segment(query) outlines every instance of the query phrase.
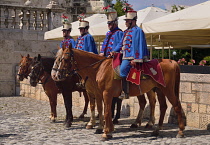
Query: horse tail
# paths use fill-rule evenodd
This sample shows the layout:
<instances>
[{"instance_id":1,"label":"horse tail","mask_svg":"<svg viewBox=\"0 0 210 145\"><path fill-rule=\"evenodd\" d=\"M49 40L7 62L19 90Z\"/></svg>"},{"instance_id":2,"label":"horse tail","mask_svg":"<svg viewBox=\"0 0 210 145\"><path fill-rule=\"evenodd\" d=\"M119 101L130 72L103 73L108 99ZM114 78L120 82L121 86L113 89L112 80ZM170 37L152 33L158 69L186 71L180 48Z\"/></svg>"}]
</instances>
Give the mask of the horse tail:
<instances>
[{"instance_id":1,"label":"horse tail","mask_svg":"<svg viewBox=\"0 0 210 145\"><path fill-rule=\"evenodd\" d=\"M174 60L175 72L175 85L174 92L177 98L179 98L179 94L180 80L180 68L177 62L175 61Z\"/></svg>"}]
</instances>

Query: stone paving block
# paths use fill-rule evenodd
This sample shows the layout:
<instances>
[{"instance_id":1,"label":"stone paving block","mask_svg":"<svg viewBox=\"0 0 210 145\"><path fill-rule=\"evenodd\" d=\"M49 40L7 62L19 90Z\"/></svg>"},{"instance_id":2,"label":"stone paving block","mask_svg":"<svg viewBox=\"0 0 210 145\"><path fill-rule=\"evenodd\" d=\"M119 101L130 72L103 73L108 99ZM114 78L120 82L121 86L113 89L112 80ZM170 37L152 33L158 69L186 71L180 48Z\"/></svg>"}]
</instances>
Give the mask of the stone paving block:
<instances>
[{"instance_id":1,"label":"stone paving block","mask_svg":"<svg viewBox=\"0 0 210 145\"><path fill-rule=\"evenodd\" d=\"M203 104L207 104L210 105L210 93L206 92L198 92L199 99L199 103Z\"/></svg>"},{"instance_id":2,"label":"stone paving block","mask_svg":"<svg viewBox=\"0 0 210 145\"><path fill-rule=\"evenodd\" d=\"M23 40L30 40L28 41L33 40L38 40L38 35L39 31L35 31L31 30L32 31L25 29L23 29Z\"/></svg>"},{"instance_id":3,"label":"stone paving block","mask_svg":"<svg viewBox=\"0 0 210 145\"><path fill-rule=\"evenodd\" d=\"M186 81L199 82L197 83L202 82L210 82L210 75L208 74L198 74L194 75L196 74L186 73L181 73L180 77L181 81Z\"/></svg>"},{"instance_id":4,"label":"stone paving block","mask_svg":"<svg viewBox=\"0 0 210 145\"><path fill-rule=\"evenodd\" d=\"M200 121L199 116L200 118L200 114L198 113L194 113L188 112L187 116L186 114L187 122L187 126L196 127L194 128L199 128Z\"/></svg>"},{"instance_id":5,"label":"stone paving block","mask_svg":"<svg viewBox=\"0 0 210 145\"><path fill-rule=\"evenodd\" d=\"M191 113L192 112L198 113L199 111L199 105L196 103L192 103L191 109Z\"/></svg>"},{"instance_id":6,"label":"stone paving block","mask_svg":"<svg viewBox=\"0 0 210 145\"><path fill-rule=\"evenodd\" d=\"M15 78L13 74L13 66L10 64L1 63L0 66L0 81L10 81L8 80L13 81L14 81Z\"/></svg>"},{"instance_id":7,"label":"stone paving block","mask_svg":"<svg viewBox=\"0 0 210 145\"><path fill-rule=\"evenodd\" d=\"M186 93L182 93L182 100L180 101L185 102L190 102L195 103L196 98L195 94Z\"/></svg>"},{"instance_id":8,"label":"stone paving block","mask_svg":"<svg viewBox=\"0 0 210 145\"><path fill-rule=\"evenodd\" d=\"M202 91L203 87L203 83L192 82L192 91Z\"/></svg>"},{"instance_id":9,"label":"stone paving block","mask_svg":"<svg viewBox=\"0 0 210 145\"><path fill-rule=\"evenodd\" d=\"M203 104L199 104L199 113L206 113L207 106Z\"/></svg>"},{"instance_id":10,"label":"stone paving block","mask_svg":"<svg viewBox=\"0 0 210 145\"><path fill-rule=\"evenodd\" d=\"M210 115L204 114L200 114L200 128L203 129L207 129L207 127L210 123Z\"/></svg>"},{"instance_id":11,"label":"stone paving block","mask_svg":"<svg viewBox=\"0 0 210 145\"><path fill-rule=\"evenodd\" d=\"M14 92L14 82L6 81L0 81L0 97L3 96L10 96L12 95L10 94L15 95Z\"/></svg>"},{"instance_id":12,"label":"stone paving block","mask_svg":"<svg viewBox=\"0 0 210 145\"><path fill-rule=\"evenodd\" d=\"M210 92L210 83L206 84L208 83L204 83L203 86L203 87L202 91L206 92Z\"/></svg>"},{"instance_id":13,"label":"stone paving block","mask_svg":"<svg viewBox=\"0 0 210 145\"><path fill-rule=\"evenodd\" d=\"M207 105L207 114L209 114L210 116L210 105Z\"/></svg>"},{"instance_id":14,"label":"stone paving block","mask_svg":"<svg viewBox=\"0 0 210 145\"><path fill-rule=\"evenodd\" d=\"M192 88L191 83L192 82L181 82L180 85L180 92L189 93L191 93Z\"/></svg>"},{"instance_id":15,"label":"stone paving block","mask_svg":"<svg viewBox=\"0 0 210 145\"><path fill-rule=\"evenodd\" d=\"M0 39L0 50L1 54L3 52L11 53L14 49L14 43L15 45L14 41L9 40L4 38L5 39Z\"/></svg>"}]
</instances>

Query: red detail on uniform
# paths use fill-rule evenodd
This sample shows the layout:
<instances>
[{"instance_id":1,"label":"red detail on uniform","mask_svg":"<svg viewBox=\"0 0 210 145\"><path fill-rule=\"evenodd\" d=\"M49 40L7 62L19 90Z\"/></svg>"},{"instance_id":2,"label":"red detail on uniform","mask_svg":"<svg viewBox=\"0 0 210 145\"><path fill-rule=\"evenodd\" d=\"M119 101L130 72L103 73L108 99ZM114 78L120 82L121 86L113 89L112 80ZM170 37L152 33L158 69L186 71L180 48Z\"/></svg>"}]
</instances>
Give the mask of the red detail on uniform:
<instances>
[{"instance_id":1,"label":"red detail on uniform","mask_svg":"<svg viewBox=\"0 0 210 145\"><path fill-rule=\"evenodd\" d=\"M155 59L151 60L152 61L142 63L142 65L137 65L137 68L133 68L133 69L131 68L127 78L127 80L133 82L131 83L140 84L139 78L141 73L139 73L139 76L137 76L138 72L139 71L140 71L145 74L150 76L150 77L154 79L154 81L155 81L164 87L166 86L165 83L165 81L163 75L162 69L160 65L160 64L157 59ZM156 71L154 72L156 72L158 73L154 73L150 70ZM136 73L135 76L137 77L132 77L134 76L134 73ZM137 78L134 80L132 79Z\"/></svg>"},{"instance_id":2,"label":"red detail on uniform","mask_svg":"<svg viewBox=\"0 0 210 145\"><path fill-rule=\"evenodd\" d=\"M140 55L137 51L135 54L136 58L139 58L139 54Z\"/></svg>"},{"instance_id":3,"label":"red detail on uniform","mask_svg":"<svg viewBox=\"0 0 210 145\"><path fill-rule=\"evenodd\" d=\"M127 50L129 53L130 51L131 50L127 48L123 50Z\"/></svg>"},{"instance_id":4,"label":"red detail on uniform","mask_svg":"<svg viewBox=\"0 0 210 145\"><path fill-rule=\"evenodd\" d=\"M136 85L140 85L140 81L141 71L136 69L137 68L131 68L127 77L126 80L136 84ZM133 77L134 76L136 77Z\"/></svg>"}]
</instances>

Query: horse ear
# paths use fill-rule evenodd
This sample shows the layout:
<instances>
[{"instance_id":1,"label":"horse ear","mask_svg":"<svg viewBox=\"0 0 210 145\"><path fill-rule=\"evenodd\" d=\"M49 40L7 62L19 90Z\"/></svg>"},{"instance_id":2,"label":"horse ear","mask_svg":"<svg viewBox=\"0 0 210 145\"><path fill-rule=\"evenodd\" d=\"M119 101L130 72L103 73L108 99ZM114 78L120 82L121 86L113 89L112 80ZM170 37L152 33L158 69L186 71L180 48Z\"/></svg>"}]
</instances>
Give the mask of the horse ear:
<instances>
[{"instance_id":1,"label":"horse ear","mask_svg":"<svg viewBox=\"0 0 210 145\"><path fill-rule=\"evenodd\" d=\"M27 58L31 57L29 56L31 55L27 54Z\"/></svg>"},{"instance_id":2,"label":"horse ear","mask_svg":"<svg viewBox=\"0 0 210 145\"><path fill-rule=\"evenodd\" d=\"M60 50L61 49L60 46L57 46L57 49Z\"/></svg>"},{"instance_id":3,"label":"horse ear","mask_svg":"<svg viewBox=\"0 0 210 145\"><path fill-rule=\"evenodd\" d=\"M38 54L38 61L42 60L41 59L41 55L39 54Z\"/></svg>"},{"instance_id":4,"label":"horse ear","mask_svg":"<svg viewBox=\"0 0 210 145\"><path fill-rule=\"evenodd\" d=\"M23 57L23 55L21 54L22 59Z\"/></svg>"}]
</instances>

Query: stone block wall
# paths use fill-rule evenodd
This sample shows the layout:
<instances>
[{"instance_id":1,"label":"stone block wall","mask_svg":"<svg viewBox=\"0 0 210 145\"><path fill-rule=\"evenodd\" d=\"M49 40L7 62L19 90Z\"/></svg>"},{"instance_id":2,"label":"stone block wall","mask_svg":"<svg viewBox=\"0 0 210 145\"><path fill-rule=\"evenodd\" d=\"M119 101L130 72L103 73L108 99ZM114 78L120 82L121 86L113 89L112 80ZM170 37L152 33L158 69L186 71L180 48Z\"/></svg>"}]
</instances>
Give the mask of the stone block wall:
<instances>
[{"instance_id":1,"label":"stone block wall","mask_svg":"<svg viewBox=\"0 0 210 145\"><path fill-rule=\"evenodd\" d=\"M210 74L197 74L181 73L180 94L179 96L186 119L187 126L203 129L207 129L207 127L210 123ZM45 94L41 85L39 85L35 88L32 88L29 83L27 79L21 82L20 88L22 96L35 98L41 100L49 100ZM135 117L138 115L139 107L138 101L136 97L132 97L128 100L123 100L121 111L122 115ZM167 101L168 108L164 119L164 123L173 123L177 124L177 117L173 110L172 105ZM84 98L79 96L79 92L73 92L73 105L78 107L82 110L84 106ZM160 113L159 110L159 104L157 99L155 111L156 125L158 122ZM150 111L149 102L147 98L147 105L144 114L144 118L148 119ZM58 95L58 103L63 103L62 95Z\"/></svg>"},{"instance_id":2,"label":"stone block wall","mask_svg":"<svg viewBox=\"0 0 210 145\"><path fill-rule=\"evenodd\" d=\"M40 54L43 56L53 56L52 51L52 50L57 49L57 45L59 44L59 41L49 41L44 40L44 32L36 31L32 30L10 29L6 29L0 28L0 81L0 96L7 96L18 95L16 90L18 89L18 84L16 80L17 65L18 65L21 58L21 55L25 55L30 54L31 57L34 57Z\"/></svg>"}]
</instances>

